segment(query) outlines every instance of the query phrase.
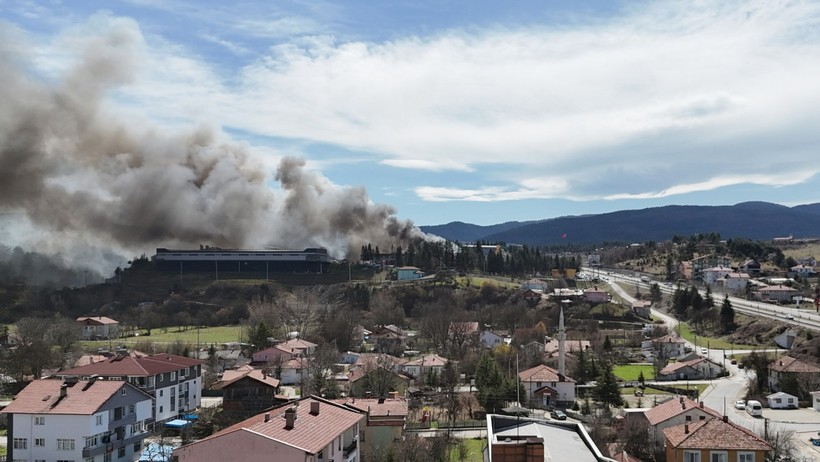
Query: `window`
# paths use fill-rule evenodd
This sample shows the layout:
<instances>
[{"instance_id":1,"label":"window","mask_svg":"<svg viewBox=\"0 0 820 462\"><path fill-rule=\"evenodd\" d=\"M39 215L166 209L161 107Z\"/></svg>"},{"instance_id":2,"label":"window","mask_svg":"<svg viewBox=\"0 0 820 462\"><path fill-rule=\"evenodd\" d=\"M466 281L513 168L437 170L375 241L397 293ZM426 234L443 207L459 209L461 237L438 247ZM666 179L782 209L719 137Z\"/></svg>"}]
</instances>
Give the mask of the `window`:
<instances>
[{"instance_id":1,"label":"window","mask_svg":"<svg viewBox=\"0 0 820 462\"><path fill-rule=\"evenodd\" d=\"M98 445L98 437L99 436L95 435L94 436L90 436L85 438L85 444L84 448L92 448Z\"/></svg>"},{"instance_id":2,"label":"window","mask_svg":"<svg viewBox=\"0 0 820 462\"><path fill-rule=\"evenodd\" d=\"M701 460L700 455L701 455L700 451L686 451L686 449L683 453L683 462L701 462Z\"/></svg>"},{"instance_id":3,"label":"window","mask_svg":"<svg viewBox=\"0 0 820 462\"><path fill-rule=\"evenodd\" d=\"M35 416L34 419L34 425L45 425L45 416Z\"/></svg>"},{"instance_id":4,"label":"window","mask_svg":"<svg viewBox=\"0 0 820 462\"><path fill-rule=\"evenodd\" d=\"M728 462L728 452L726 451L711 451L710 454L710 462Z\"/></svg>"},{"instance_id":5,"label":"window","mask_svg":"<svg viewBox=\"0 0 820 462\"><path fill-rule=\"evenodd\" d=\"M688 415L684 417L686 422L690 422L692 420L692 416Z\"/></svg>"},{"instance_id":6,"label":"window","mask_svg":"<svg viewBox=\"0 0 820 462\"><path fill-rule=\"evenodd\" d=\"M135 412L135 405L131 404L133 405L129 405L128 410L128 414L134 414Z\"/></svg>"},{"instance_id":7,"label":"window","mask_svg":"<svg viewBox=\"0 0 820 462\"><path fill-rule=\"evenodd\" d=\"M171 372L170 379L171 381L175 381L176 379L176 372Z\"/></svg>"},{"instance_id":8,"label":"window","mask_svg":"<svg viewBox=\"0 0 820 462\"><path fill-rule=\"evenodd\" d=\"M96 425L98 426L103 425L103 416L101 415L97 415L96 418Z\"/></svg>"},{"instance_id":9,"label":"window","mask_svg":"<svg viewBox=\"0 0 820 462\"><path fill-rule=\"evenodd\" d=\"M124 385L121 390L121 396L126 396L126 388Z\"/></svg>"},{"instance_id":10,"label":"window","mask_svg":"<svg viewBox=\"0 0 820 462\"><path fill-rule=\"evenodd\" d=\"M37 447L44 447L45 445L45 438L35 438L34 441L34 446Z\"/></svg>"},{"instance_id":11,"label":"window","mask_svg":"<svg viewBox=\"0 0 820 462\"><path fill-rule=\"evenodd\" d=\"M142 442L138 441L134 443L133 448L133 452L136 454L140 453L141 449L141 443Z\"/></svg>"},{"instance_id":12,"label":"window","mask_svg":"<svg viewBox=\"0 0 820 462\"><path fill-rule=\"evenodd\" d=\"M88 457L84 459L84 462L94 462L94 457Z\"/></svg>"},{"instance_id":13,"label":"window","mask_svg":"<svg viewBox=\"0 0 820 462\"><path fill-rule=\"evenodd\" d=\"M119 448L118 449L118 458L121 458L125 457L126 450L125 447L121 447Z\"/></svg>"},{"instance_id":14,"label":"window","mask_svg":"<svg viewBox=\"0 0 820 462\"><path fill-rule=\"evenodd\" d=\"M153 376L148 378L148 387L150 388L154 387L155 383L155 379Z\"/></svg>"},{"instance_id":15,"label":"window","mask_svg":"<svg viewBox=\"0 0 820 462\"><path fill-rule=\"evenodd\" d=\"M755 462L755 453L753 452L738 452L737 458L737 462Z\"/></svg>"},{"instance_id":16,"label":"window","mask_svg":"<svg viewBox=\"0 0 820 462\"><path fill-rule=\"evenodd\" d=\"M159 374L159 380L157 381L162 382L164 381L164 374Z\"/></svg>"},{"instance_id":17,"label":"window","mask_svg":"<svg viewBox=\"0 0 820 462\"><path fill-rule=\"evenodd\" d=\"M57 450L71 451L75 451L75 439L67 439L57 438Z\"/></svg>"},{"instance_id":18,"label":"window","mask_svg":"<svg viewBox=\"0 0 820 462\"><path fill-rule=\"evenodd\" d=\"M27 439L25 438L14 438L13 441L13 448L16 449L27 449Z\"/></svg>"},{"instance_id":19,"label":"window","mask_svg":"<svg viewBox=\"0 0 820 462\"><path fill-rule=\"evenodd\" d=\"M160 414L163 413L163 406L160 406L159 408L159 412Z\"/></svg>"},{"instance_id":20,"label":"window","mask_svg":"<svg viewBox=\"0 0 820 462\"><path fill-rule=\"evenodd\" d=\"M112 453L109 452L109 453L104 454L103 461L106 462L112 462Z\"/></svg>"}]
</instances>

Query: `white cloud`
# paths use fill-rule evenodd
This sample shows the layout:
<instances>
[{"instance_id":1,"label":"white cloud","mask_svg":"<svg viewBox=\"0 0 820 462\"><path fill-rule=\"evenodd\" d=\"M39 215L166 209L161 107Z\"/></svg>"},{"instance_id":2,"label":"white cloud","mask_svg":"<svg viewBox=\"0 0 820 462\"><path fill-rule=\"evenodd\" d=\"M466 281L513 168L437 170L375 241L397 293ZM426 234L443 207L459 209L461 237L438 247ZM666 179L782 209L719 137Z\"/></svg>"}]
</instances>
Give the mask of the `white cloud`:
<instances>
[{"instance_id":1,"label":"white cloud","mask_svg":"<svg viewBox=\"0 0 820 462\"><path fill-rule=\"evenodd\" d=\"M221 75L184 47L149 36L144 70L138 83L117 93L120 100L164 121L197 121L238 127L260 135L320 143L381 157L383 164L410 170L472 172L475 183L420 186L415 191L421 199L489 201L560 197L587 200L598 198L655 198L746 183L765 185L793 184L784 179L782 158L792 165L814 164L820 135L812 121L820 120L820 2L722 1L652 3L597 23L512 29L452 30L425 37L410 37L382 43L340 41L332 35L304 36L323 29L311 18L276 13L269 17L227 17L229 30L250 37L295 38L275 46L235 75ZM795 175L796 181L804 181L812 175Z\"/></svg>"}]
</instances>

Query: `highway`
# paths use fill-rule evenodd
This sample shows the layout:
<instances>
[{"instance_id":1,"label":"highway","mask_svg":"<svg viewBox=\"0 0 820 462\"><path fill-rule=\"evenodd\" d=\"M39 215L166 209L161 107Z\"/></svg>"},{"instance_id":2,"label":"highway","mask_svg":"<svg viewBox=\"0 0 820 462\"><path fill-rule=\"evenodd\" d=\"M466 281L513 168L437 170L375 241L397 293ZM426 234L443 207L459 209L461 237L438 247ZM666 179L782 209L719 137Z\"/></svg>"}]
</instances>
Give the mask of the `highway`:
<instances>
[{"instance_id":1,"label":"highway","mask_svg":"<svg viewBox=\"0 0 820 462\"><path fill-rule=\"evenodd\" d=\"M773 319L784 323L806 328L815 331L820 331L820 316L817 312L803 309L798 309L793 306L780 305L756 301L730 296L729 299L735 311L752 317ZM629 284L636 285L642 289L649 290L651 284L657 283L662 292L672 294L678 286L663 282L654 281L644 282L638 276L611 271L597 270L593 273L592 269L583 267L580 274L589 275L598 275L599 279L605 282L623 282ZM712 293L718 306L722 303L723 295L717 292ZM701 294L705 296L705 291L701 290Z\"/></svg>"}]
</instances>

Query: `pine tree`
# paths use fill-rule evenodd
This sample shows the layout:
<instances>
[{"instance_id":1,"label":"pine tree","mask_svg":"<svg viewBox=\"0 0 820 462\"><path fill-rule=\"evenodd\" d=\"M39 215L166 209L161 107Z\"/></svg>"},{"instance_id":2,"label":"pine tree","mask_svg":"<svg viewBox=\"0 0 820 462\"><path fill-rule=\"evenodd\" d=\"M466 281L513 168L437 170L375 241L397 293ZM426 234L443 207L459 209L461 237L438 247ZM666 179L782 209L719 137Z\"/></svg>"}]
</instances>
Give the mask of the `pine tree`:
<instances>
[{"instance_id":1,"label":"pine tree","mask_svg":"<svg viewBox=\"0 0 820 462\"><path fill-rule=\"evenodd\" d=\"M645 379L642 369L639 373L638 380L639 383L643 386L645 383Z\"/></svg>"},{"instance_id":2,"label":"pine tree","mask_svg":"<svg viewBox=\"0 0 820 462\"><path fill-rule=\"evenodd\" d=\"M734 327L734 322L735 312L729 299L727 294L723 302L720 312L721 325L724 333L730 332Z\"/></svg>"},{"instance_id":3,"label":"pine tree","mask_svg":"<svg viewBox=\"0 0 820 462\"><path fill-rule=\"evenodd\" d=\"M623 405L623 400L620 388L616 378L612 370L612 365L605 361L602 367L601 374L598 378L593 393L595 400L608 406L614 406L619 407Z\"/></svg>"}]
</instances>

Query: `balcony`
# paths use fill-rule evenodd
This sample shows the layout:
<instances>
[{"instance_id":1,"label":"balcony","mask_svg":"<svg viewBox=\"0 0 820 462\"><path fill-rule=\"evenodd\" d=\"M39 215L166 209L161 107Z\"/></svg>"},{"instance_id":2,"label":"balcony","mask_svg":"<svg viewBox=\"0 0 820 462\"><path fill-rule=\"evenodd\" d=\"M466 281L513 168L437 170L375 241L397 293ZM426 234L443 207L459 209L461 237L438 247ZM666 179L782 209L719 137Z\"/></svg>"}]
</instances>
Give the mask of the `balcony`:
<instances>
[{"instance_id":1,"label":"balcony","mask_svg":"<svg viewBox=\"0 0 820 462\"><path fill-rule=\"evenodd\" d=\"M118 417L114 416L113 420L109 420L109 428L116 427L124 426L132 424L136 422L136 413L131 413Z\"/></svg>"},{"instance_id":2,"label":"balcony","mask_svg":"<svg viewBox=\"0 0 820 462\"><path fill-rule=\"evenodd\" d=\"M146 431L126 438L118 439L113 433L109 443L105 443L89 448L84 448L82 451L82 458L88 458L104 454L107 452L111 452L121 447L127 447L138 441L142 441L149 435Z\"/></svg>"},{"instance_id":3,"label":"balcony","mask_svg":"<svg viewBox=\"0 0 820 462\"><path fill-rule=\"evenodd\" d=\"M348 446L344 447L343 452L343 456L347 461L351 456L356 450L357 448L357 440L353 440Z\"/></svg>"}]
</instances>

